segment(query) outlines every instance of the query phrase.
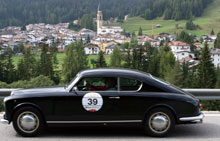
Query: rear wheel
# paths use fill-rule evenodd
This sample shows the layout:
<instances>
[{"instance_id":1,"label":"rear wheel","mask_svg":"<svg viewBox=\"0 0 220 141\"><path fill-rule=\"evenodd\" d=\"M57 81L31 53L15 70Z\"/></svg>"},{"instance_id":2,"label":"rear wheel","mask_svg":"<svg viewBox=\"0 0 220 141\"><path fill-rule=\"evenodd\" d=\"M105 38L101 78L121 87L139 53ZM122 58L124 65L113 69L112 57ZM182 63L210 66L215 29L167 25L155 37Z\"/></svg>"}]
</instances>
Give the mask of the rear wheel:
<instances>
[{"instance_id":1,"label":"rear wheel","mask_svg":"<svg viewBox=\"0 0 220 141\"><path fill-rule=\"evenodd\" d=\"M175 124L175 119L171 111L165 108L156 108L152 110L151 110L147 115L145 119L145 131L148 135L158 137L163 137L167 135L173 128L174 130Z\"/></svg>"},{"instance_id":2,"label":"rear wheel","mask_svg":"<svg viewBox=\"0 0 220 141\"><path fill-rule=\"evenodd\" d=\"M43 131L44 127L44 124L42 116L40 112L36 109L32 107L23 107L19 109L15 112L15 113L13 117L13 126L17 133L22 136L27 137L29 137L39 135L39 133Z\"/></svg>"}]
</instances>

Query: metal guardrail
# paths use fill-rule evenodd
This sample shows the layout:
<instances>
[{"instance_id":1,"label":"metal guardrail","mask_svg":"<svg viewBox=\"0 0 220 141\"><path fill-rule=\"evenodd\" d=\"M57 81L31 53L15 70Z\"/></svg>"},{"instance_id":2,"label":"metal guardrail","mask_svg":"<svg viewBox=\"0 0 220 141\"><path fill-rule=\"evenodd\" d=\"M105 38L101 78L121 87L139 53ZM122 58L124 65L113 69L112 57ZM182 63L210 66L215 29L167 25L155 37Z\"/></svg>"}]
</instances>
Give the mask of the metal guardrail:
<instances>
[{"instance_id":1,"label":"metal guardrail","mask_svg":"<svg viewBox=\"0 0 220 141\"><path fill-rule=\"evenodd\" d=\"M19 89L0 89L0 99L4 99L6 97L10 95L11 91L17 90Z\"/></svg>"},{"instance_id":2,"label":"metal guardrail","mask_svg":"<svg viewBox=\"0 0 220 141\"><path fill-rule=\"evenodd\" d=\"M192 94L201 100L220 100L220 89L183 89L183 90ZM0 99L4 99L6 97L10 95L11 91L17 90L19 89L0 89Z\"/></svg>"},{"instance_id":3,"label":"metal guardrail","mask_svg":"<svg viewBox=\"0 0 220 141\"><path fill-rule=\"evenodd\" d=\"M198 99L203 100L220 100L220 89L183 89L183 90L192 94L198 98Z\"/></svg>"}]
</instances>

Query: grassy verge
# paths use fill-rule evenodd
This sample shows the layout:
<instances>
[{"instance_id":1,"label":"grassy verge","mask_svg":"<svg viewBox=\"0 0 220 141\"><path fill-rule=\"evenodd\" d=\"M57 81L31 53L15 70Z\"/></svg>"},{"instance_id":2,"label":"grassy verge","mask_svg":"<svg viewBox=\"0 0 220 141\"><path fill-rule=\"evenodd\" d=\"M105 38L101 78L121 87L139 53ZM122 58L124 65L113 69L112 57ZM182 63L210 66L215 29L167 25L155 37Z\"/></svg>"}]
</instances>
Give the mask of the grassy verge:
<instances>
[{"instance_id":1,"label":"grassy verge","mask_svg":"<svg viewBox=\"0 0 220 141\"><path fill-rule=\"evenodd\" d=\"M201 100L201 102L203 105L205 111L220 111L220 100Z\"/></svg>"}]
</instances>

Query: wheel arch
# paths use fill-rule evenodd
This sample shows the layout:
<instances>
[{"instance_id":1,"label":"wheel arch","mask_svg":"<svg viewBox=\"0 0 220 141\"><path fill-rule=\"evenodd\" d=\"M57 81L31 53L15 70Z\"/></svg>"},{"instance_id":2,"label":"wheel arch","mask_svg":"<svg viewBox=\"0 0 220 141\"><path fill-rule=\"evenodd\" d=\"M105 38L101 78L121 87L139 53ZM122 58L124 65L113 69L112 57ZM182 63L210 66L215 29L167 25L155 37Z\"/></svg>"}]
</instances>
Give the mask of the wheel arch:
<instances>
[{"instance_id":1,"label":"wheel arch","mask_svg":"<svg viewBox=\"0 0 220 141\"><path fill-rule=\"evenodd\" d=\"M177 114L174 108L172 108L172 106L165 104L157 104L155 105L154 105L150 107L145 111L143 121L144 121L145 121L146 117L150 111L156 108L165 108L171 111L175 119L175 123L178 123L178 119ZM142 122L144 123L146 122L144 122Z\"/></svg>"},{"instance_id":2,"label":"wheel arch","mask_svg":"<svg viewBox=\"0 0 220 141\"><path fill-rule=\"evenodd\" d=\"M19 109L25 107L29 107L27 106L32 107L38 110L40 113L44 121L45 121L45 118L43 113L40 107L37 105L33 103L27 102L23 102L25 103L21 103L17 105L14 107L11 115L9 119L9 123L11 123L12 120L15 112Z\"/></svg>"}]
</instances>

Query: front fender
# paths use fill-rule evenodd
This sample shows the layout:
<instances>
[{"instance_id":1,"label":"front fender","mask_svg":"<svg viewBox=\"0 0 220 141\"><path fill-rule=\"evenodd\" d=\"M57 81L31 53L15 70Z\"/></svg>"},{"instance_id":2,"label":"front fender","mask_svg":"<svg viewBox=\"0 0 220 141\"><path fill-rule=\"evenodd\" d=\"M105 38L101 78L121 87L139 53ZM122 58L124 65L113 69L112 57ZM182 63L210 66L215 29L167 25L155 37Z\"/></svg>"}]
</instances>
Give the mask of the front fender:
<instances>
[{"instance_id":1,"label":"front fender","mask_svg":"<svg viewBox=\"0 0 220 141\"><path fill-rule=\"evenodd\" d=\"M19 109L26 106L30 106L36 108L38 111L39 109L39 111L42 115L44 119L44 116L40 107L37 105L33 103L27 102L23 102L25 103L20 103L15 106L14 107L10 115L8 115L8 120L10 124L13 118L14 113Z\"/></svg>"}]
</instances>

